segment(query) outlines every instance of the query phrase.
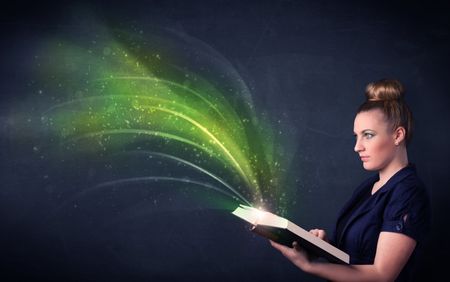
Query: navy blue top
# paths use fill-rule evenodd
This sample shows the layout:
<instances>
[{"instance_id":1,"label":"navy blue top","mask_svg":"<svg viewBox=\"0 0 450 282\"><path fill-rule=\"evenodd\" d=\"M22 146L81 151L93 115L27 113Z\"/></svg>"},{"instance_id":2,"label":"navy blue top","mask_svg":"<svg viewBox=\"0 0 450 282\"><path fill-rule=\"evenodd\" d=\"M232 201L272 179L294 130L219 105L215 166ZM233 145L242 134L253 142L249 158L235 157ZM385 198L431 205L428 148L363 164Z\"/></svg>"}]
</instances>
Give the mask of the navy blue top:
<instances>
[{"instance_id":1,"label":"navy blue top","mask_svg":"<svg viewBox=\"0 0 450 282\"><path fill-rule=\"evenodd\" d=\"M364 181L354 192L339 214L331 243L350 255L350 264L373 264L376 252L377 243L380 232L384 231L404 234L416 240L417 244L415 249L408 262L403 269L396 281L409 281L415 257L430 227L430 207L428 195L424 185L418 176L414 164L409 164L395 174L378 190L372 195L368 196L375 182L379 180L378 173Z\"/></svg>"}]
</instances>

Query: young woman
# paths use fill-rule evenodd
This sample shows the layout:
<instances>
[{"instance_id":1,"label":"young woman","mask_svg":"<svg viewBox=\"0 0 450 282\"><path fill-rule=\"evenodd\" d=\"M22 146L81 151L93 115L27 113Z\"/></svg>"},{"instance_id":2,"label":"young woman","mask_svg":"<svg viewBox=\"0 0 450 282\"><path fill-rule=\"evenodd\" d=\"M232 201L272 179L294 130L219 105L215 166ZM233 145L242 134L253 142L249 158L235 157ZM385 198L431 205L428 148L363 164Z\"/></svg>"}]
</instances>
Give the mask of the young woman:
<instances>
[{"instance_id":1,"label":"young woman","mask_svg":"<svg viewBox=\"0 0 450 282\"><path fill-rule=\"evenodd\" d=\"M276 248L293 263L305 272L333 281L409 281L417 250L429 228L430 220L430 210L428 197L424 186L418 177L414 165L408 162L407 148L412 136L412 115L404 100L403 86L396 80L381 80L368 85L366 89L367 100L359 107L354 122L354 133L356 140L354 149L361 159L364 169L378 172L360 185L354 192L351 198L340 212L331 243L350 255L350 265L335 264L310 260L308 254L295 243L290 248L271 241L272 246ZM327 240L324 230L314 229L309 231L322 239Z\"/></svg>"}]
</instances>

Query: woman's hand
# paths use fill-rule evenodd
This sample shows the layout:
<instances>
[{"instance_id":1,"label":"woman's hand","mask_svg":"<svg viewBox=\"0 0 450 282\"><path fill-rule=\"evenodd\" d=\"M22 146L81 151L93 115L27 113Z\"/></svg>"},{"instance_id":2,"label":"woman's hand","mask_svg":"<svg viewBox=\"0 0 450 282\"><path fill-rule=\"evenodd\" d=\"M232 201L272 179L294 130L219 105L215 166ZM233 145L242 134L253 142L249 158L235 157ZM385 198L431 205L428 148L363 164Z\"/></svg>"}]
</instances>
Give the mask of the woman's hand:
<instances>
[{"instance_id":1,"label":"woman's hand","mask_svg":"<svg viewBox=\"0 0 450 282\"><path fill-rule=\"evenodd\" d=\"M279 244L271 240L270 241L271 245L276 249L278 250L295 265L304 271L307 272L309 271L311 264L311 262L306 251L299 246L297 242L294 242L292 248Z\"/></svg>"},{"instance_id":2,"label":"woman's hand","mask_svg":"<svg viewBox=\"0 0 450 282\"><path fill-rule=\"evenodd\" d=\"M321 229L311 229L309 232L323 240L328 242L328 239L325 231Z\"/></svg>"}]
</instances>

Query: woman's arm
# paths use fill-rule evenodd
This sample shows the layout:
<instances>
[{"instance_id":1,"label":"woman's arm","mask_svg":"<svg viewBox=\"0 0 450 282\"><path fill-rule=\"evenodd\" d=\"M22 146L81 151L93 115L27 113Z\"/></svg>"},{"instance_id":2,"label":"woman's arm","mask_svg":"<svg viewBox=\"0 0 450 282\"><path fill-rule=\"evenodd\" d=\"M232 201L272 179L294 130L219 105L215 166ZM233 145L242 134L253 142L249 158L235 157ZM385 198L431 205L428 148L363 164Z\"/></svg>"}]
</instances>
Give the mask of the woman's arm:
<instances>
[{"instance_id":1,"label":"woman's arm","mask_svg":"<svg viewBox=\"0 0 450 282\"><path fill-rule=\"evenodd\" d=\"M271 244L277 249L293 263L304 271L332 281L355 281L359 282L368 281L394 281L408 260L414 249L416 244L415 240L403 234L390 232L381 232L378 240L376 254L374 264L370 265L344 265L320 262L316 262L310 261L305 251L294 242L294 248L290 248L271 241Z\"/></svg>"}]
</instances>

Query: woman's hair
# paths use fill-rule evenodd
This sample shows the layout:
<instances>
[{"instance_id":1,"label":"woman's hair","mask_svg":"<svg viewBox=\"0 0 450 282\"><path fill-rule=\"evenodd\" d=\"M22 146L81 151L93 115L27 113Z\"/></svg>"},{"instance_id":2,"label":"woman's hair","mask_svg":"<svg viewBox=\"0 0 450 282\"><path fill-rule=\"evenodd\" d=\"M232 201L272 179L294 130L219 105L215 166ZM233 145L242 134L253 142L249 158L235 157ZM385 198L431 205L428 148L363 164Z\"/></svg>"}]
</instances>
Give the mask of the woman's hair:
<instances>
[{"instance_id":1,"label":"woman's hair","mask_svg":"<svg viewBox=\"0 0 450 282\"><path fill-rule=\"evenodd\" d=\"M398 80L390 79L384 79L370 83L367 85L365 93L366 97L366 101L358 108L357 113L368 111L374 109L378 109L382 111L387 121L391 125L391 129L394 130L401 126L401 127L405 128L406 133L405 140L407 146L410 142L413 134L413 118L410 110L404 99L404 87Z\"/></svg>"}]
</instances>

